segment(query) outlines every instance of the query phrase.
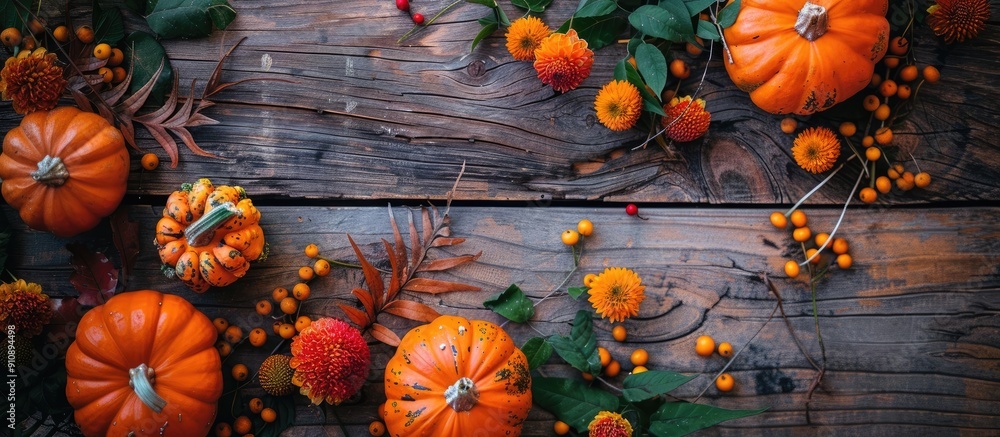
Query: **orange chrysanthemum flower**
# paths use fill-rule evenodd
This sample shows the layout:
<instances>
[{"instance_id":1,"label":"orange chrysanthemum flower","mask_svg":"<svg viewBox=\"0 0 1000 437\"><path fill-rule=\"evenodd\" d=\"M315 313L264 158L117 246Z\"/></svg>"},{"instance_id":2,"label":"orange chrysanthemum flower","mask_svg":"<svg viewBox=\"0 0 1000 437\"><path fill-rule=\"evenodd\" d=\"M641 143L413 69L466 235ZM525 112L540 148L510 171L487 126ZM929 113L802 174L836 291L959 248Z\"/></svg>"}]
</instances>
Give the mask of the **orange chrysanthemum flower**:
<instances>
[{"instance_id":1,"label":"orange chrysanthemum flower","mask_svg":"<svg viewBox=\"0 0 1000 437\"><path fill-rule=\"evenodd\" d=\"M840 143L833 131L825 127L812 127L801 132L794 140L792 150L793 156L798 165L807 171L816 174L824 172L833 167L840 154Z\"/></svg>"},{"instance_id":2,"label":"orange chrysanthemum flower","mask_svg":"<svg viewBox=\"0 0 1000 437\"><path fill-rule=\"evenodd\" d=\"M588 292L589 296L588 300L596 311L604 318L608 318L612 323L621 321L638 314L639 306L645 297L644 292L645 287L641 283L640 277L634 272L626 268L614 267L606 269L592 281Z\"/></svg>"},{"instance_id":3,"label":"orange chrysanthemum flower","mask_svg":"<svg viewBox=\"0 0 1000 437\"><path fill-rule=\"evenodd\" d=\"M292 357L288 364L295 372L292 378L292 383L300 387L300 393L306 396L316 405L325 401L330 404L337 405L354 395L363 385L368 375L371 362L369 348L358 330L342 320L326 317L313 322L296 336L291 345Z\"/></svg>"},{"instance_id":4,"label":"orange chrysanthemum flower","mask_svg":"<svg viewBox=\"0 0 1000 437\"><path fill-rule=\"evenodd\" d=\"M542 83L550 86L557 91L564 92L574 89L582 83L589 75L594 59L593 51L588 48L588 43L578 37L577 32L571 28L566 34L554 33L544 39L534 53L535 57L534 66Z\"/></svg>"},{"instance_id":5,"label":"orange chrysanthemum flower","mask_svg":"<svg viewBox=\"0 0 1000 437\"><path fill-rule=\"evenodd\" d=\"M27 56L8 58L0 74L0 96L5 100L12 100L13 108L19 115L41 110L49 110L55 107L67 84L67 80L63 76L63 69L55 64L57 57L52 53L46 53L45 49L39 48Z\"/></svg>"},{"instance_id":6,"label":"orange chrysanthemum flower","mask_svg":"<svg viewBox=\"0 0 1000 437\"><path fill-rule=\"evenodd\" d=\"M705 103L703 99L692 100L691 96L673 98L664 109L666 115L660 120L665 129L665 133L668 138L678 142L687 142L692 141L704 135L708 130L711 119L710 113L705 110Z\"/></svg>"},{"instance_id":7,"label":"orange chrysanthemum flower","mask_svg":"<svg viewBox=\"0 0 1000 437\"><path fill-rule=\"evenodd\" d=\"M595 108L598 119L602 124L614 131L622 131L632 128L636 123L641 113L642 105L642 99L637 88L631 82L614 80L602 87L595 99Z\"/></svg>"},{"instance_id":8,"label":"orange chrysanthemum flower","mask_svg":"<svg viewBox=\"0 0 1000 437\"><path fill-rule=\"evenodd\" d=\"M43 293L40 285L35 283L29 283L23 280L18 280L11 283L0 284L0 326L13 326L16 332L27 337L32 337L41 333L43 326L48 323L52 315L52 309L47 295Z\"/></svg>"},{"instance_id":9,"label":"orange chrysanthemum flower","mask_svg":"<svg viewBox=\"0 0 1000 437\"><path fill-rule=\"evenodd\" d=\"M936 0L938 1L928 9L929 14L926 21L936 35L943 37L946 43L961 42L975 37L985 28L985 24L991 15L989 0Z\"/></svg>"},{"instance_id":10,"label":"orange chrysanthemum flower","mask_svg":"<svg viewBox=\"0 0 1000 437\"><path fill-rule=\"evenodd\" d=\"M527 61L535 61L535 51L540 45L543 40L551 34L550 28L539 18L532 16L526 16L518 19L511 23L506 34L507 41L506 46L508 50L516 60Z\"/></svg>"},{"instance_id":11,"label":"orange chrysanthemum flower","mask_svg":"<svg viewBox=\"0 0 1000 437\"><path fill-rule=\"evenodd\" d=\"M631 437L633 432L630 422L619 413L608 411L601 411L595 415L594 419L588 424L588 432L590 437Z\"/></svg>"}]
</instances>

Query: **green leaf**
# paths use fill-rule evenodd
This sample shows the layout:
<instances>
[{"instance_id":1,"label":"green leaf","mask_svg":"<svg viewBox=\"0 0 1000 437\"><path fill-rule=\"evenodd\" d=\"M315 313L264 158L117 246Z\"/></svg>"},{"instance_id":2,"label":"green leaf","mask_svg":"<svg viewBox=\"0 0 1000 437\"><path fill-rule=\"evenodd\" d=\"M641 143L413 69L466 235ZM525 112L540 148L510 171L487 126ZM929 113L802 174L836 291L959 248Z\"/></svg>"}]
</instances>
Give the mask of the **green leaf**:
<instances>
[{"instance_id":1,"label":"green leaf","mask_svg":"<svg viewBox=\"0 0 1000 437\"><path fill-rule=\"evenodd\" d=\"M107 43L112 46L117 45L125 36L122 14L117 8L107 9L102 9L97 0L93 0L93 11L92 24L95 34L95 41L99 43Z\"/></svg>"},{"instance_id":2,"label":"green leaf","mask_svg":"<svg viewBox=\"0 0 1000 437\"><path fill-rule=\"evenodd\" d=\"M647 85L650 87L655 95L661 95L667 79L667 62L662 52L651 44L643 43L637 47L635 57L639 72Z\"/></svg>"},{"instance_id":3,"label":"green leaf","mask_svg":"<svg viewBox=\"0 0 1000 437\"><path fill-rule=\"evenodd\" d=\"M586 287L568 287L567 292L573 299L577 299L583 294L587 292L590 289Z\"/></svg>"},{"instance_id":4,"label":"green leaf","mask_svg":"<svg viewBox=\"0 0 1000 437\"><path fill-rule=\"evenodd\" d=\"M131 62L134 56L133 75L129 87L130 94L134 94L147 83L149 82L163 63L163 68L146 102L155 105L162 105L165 96L170 90L173 84L173 71L164 49L153 36L144 32L138 31L132 33L125 39L124 56L126 62Z\"/></svg>"},{"instance_id":5,"label":"green leaf","mask_svg":"<svg viewBox=\"0 0 1000 437\"><path fill-rule=\"evenodd\" d=\"M511 24L511 22L506 14L501 7L495 7L494 10L497 16L499 24L504 27L509 27Z\"/></svg>"},{"instance_id":6,"label":"green leaf","mask_svg":"<svg viewBox=\"0 0 1000 437\"><path fill-rule=\"evenodd\" d=\"M658 437L671 436L683 436L728 420L755 415L767 410L767 408L755 410L729 410L703 404L695 404L684 402L669 402L660 407L650 418L649 432L653 435Z\"/></svg>"},{"instance_id":7,"label":"green leaf","mask_svg":"<svg viewBox=\"0 0 1000 437\"><path fill-rule=\"evenodd\" d=\"M641 6L628 16L628 20L635 29L647 35L671 41L678 42L682 41L682 35L693 33L691 22L685 7L675 0L662 3L658 6L649 5Z\"/></svg>"},{"instance_id":8,"label":"green leaf","mask_svg":"<svg viewBox=\"0 0 1000 437\"><path fill-rule=\"evenodd\" d=\"M557 354L573 367L581 371L595 375L599 374L601 370L600 358L597 351L596 338L593 332L590 312L580 309L575 317L570 336L554 335L548 338L548 342L555 350Z\"/></svg>"},{"instance_id":9,"label":"green leaf","mask_svg":"<svg viewBox=\"0 0 1000 437\"><path fill-rule=\"evenodd\" d=\"M180 38L194 38L208 36L213 28L224 29L235 19L236 11L229 5L227 0L159 0L152 12L146 18L147 22L152 30L161 38L165 39Z\"/></svg>"},{"instance_id":10,"label":"green leaf","mask_svg":"<svg viewBox=\"0 0 1000 437\"><path fill-rule=\"evenodd\" d=\"M0 0L0 11L2 11L2 29L13 27L22 31L22 34L25 34L26 27L26 23L30 22L30 16L28 10L20 6L21 5L13 0Z\"/></svg>"},{"instance_id":11,"label":"green leaf","mask_svg":"<svg viewBox=\"0 0 1000 437\"><path fill-rule=\"evenodd\" d=\"M591 0L574 13L574 18L593 17L597 17L607 15L612 13L617 9L617 5L612 0Z\"/></svg>"},{"instance_id":12,"label":"green leaf","mask_svg":"<svg viewBox=\"0 0 1000 437\"><path fill-rule=\"evenodd\" d=\"M511 0L511 2L514 6L529 10L529 11L538 13L543 12L552 0Z\"/></svg>"},{"instance_id":13,"label":"green leaf","mask_svg":"<svg viewBox=\"0 0 1000 437\"><path fill-rule=\"evenodd\" d=\"M718 24L723 28L727 28L733 25L737 19L740 8L741 2L740 0L734 0L733 2L725 6L718 14Z\"/></svg>"},{"instance_id":14,"label":"green leaf","mask_svg":"<svg viewBox=\"0 0 1000 437\"><path fill-rule=\"evenodd\" d=\"M535 403L542 408L552 413L560 420L570 425L578 432L586 432L589 423L598 412L605 411L616 411L618 406L618 398L607 392L587 385L579 381L561 378L535 377L532 381L532 396Z\"/></svg>"},{"instance_id":15,"label":"green leaf","mask_svg":"<svg viewBox=\"0 0 1000 437\"><path fill-rule=\"evenodd\" d=\"M465 0L469 3L478 4L492 8L494 8L498 7L498 6L495 0Z\"/></svg>"},{"instance_id":16,"label":"green leaf","mask_svg":"<svg viewBox=\"0 0 1000 437\"><path fill-rule=\"evenodd\" d=\"M632 374L626 377L623 383L623 390L622 394L625 400L632 403L638 402L658 396L669 392L695 378L698 375L693 375L689 376L673 372L665 371L647 371L636 374Z\"/></svg>"},{"instance_id":17,"label":"green leaf","mask_svg":"<svg viewBox=\"0 0 1000 437\"><path fill-rule=\"evenodd\" d=\"M688 12L690 17L694 17L706 9L718 0L685 0L684 5Z\"/></svg>"},{"instance_id":18,"label":"green leaf","mask_svg":"<svg viewBox=\"0 0 1000 437\"><path fill-rule=\"evenodd\" d=\"M474 50L478 43L495 32L498 28L499 24L495 21L483 24L483 19L479 20L483 27L473 40L471 48ZM489 17L495 19L492 14Z\"/></svg>"},{"instance_id":19,"label":"green leaf","mask_svg":"<svg viewBox=\"0 0 1000 437\"><path fill-rule=\"evenodd\" d=\"M661 115L665 115L658 97L649 92L638 71L629 63L625 62L624 66L625 76L627 80L637 87L643 99L644 109L650 112Z\"/></svg>"},{"instance_id":20,"label":"green leaf","mask_svg":"<svg viewBox=\"0 0 1000 437\"><path fill-rule=\"evenodd\" d=\"M618 37L627 27L628 23L623 17L616 15L606 15L599 17L586 17L576 18L566 21L557 31L563 33L567 32L571 28L570 24L572 21L572 28L576 30L580 38L588 41L588 47L592 50L597 50L614 42Z\"/></svg>"},{"instance_id":21,"label":"green leaf","mask_svg":"<svg viewBox=\"0 0 1000 437\"><path fill-rule=\"evenodd\" d=\"M507 289L491 296L482 304L487 308L508 319L517 323L523 323L529 320L534 314L534 304L516 284L511 284Z\"/></svg>"},{"instance_id":22,"label":"green leaf","mask_svg":"<svg viewBox=\"0 0 1000 437\"><path fill-rule=\"evenodd\" d=\"M533 370L548 361L553 352L552 346L546 342L544 338L538 337L533 337L526 342L521 348L521 350L525 355L528 361L529 370Z\"/></svg>"},{"instance_id":23,"label":"green leaf","mask_svg":"<svg viewBox=\"0 0 1000 437\"><path fill-rule=\"evenodd\" d=\"M629 63L623 59L616 64L614 70L614 79L619 81L628 80L627 75L626 69L625 65Z\"/></svg>"},{"instance_id":24,"label":"green leaf","mask_svg":"<svg viewBox=\"0 0 1000 437\"><path fill-rule=\"evenodd\" d=\"M698 20L696 34L700 37L706 40L715 41L720 40L720 35L715 25L710 22L703 20Z\"/></svg>"}]
</instances>

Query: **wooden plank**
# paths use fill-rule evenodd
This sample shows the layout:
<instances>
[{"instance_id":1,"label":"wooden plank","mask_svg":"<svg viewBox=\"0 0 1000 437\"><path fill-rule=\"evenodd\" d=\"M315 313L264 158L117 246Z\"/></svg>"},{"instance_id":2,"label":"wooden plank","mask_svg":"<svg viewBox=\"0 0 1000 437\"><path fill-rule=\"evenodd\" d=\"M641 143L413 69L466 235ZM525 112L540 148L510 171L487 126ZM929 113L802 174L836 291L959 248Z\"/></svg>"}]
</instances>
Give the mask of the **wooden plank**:
<instances>
[{"instance_id":1,"label":"wooden plank","mask_svg":"<svg viewBox=\"0 0 1000 437\"><path fill-rule=\"evenodd\" d=\"M646 136L637 129L616 135L596 122L591 103L599 88L611 79L613 66L626 54L622 45L598 50L592 74L579 89L560 95L540 84L530 63L514 61L506 51L501 32L485 40L474 52L469 49L485 7L464 3L402 44L395 41L413 25L407 16L385 1L353 2L349 8L334 0L296 3L236 2L237 18L228 29L204 39L163 42L184 84L199 78L199 92L220 54L242 36L248 38L225 65L224 81L266 77L292 80L296 83L258 82L243 84L221 93L207 113L222 124L191 129L198 143L223 159L200 158L184 150L179 169L140 173L137 153L128 189L133 194L166 195L180 184L207 175L242 185L263 199L442 199L464 161L469 165L457 198L530 201L557 199L727 204L731 203L793 203L821 179L799 169L790 158L791 138L777 130L780 117L760 112L729 80L716 52L702 92L714 121L705 141L676 147L671 156L654 146L632 151ZM995 138L1000 117L995 107L1000 77L1000 33L992 21L978 39L946 47L919 25L913 45L918 61L942 66L943 81L921 87L916 114L897 125L897 145L887 151L908 164L910 151L935 180L930 188L891 197L894 204L1000 199L1000 171L992 164L1000 160ZM857 171L851 168L810 200L816 204L839 204L847 197ZM569 17L577 2L554 2L542 17L554 28ZM809 125L832 125L843 113L808 117ZM20 119L5 109L0 116L0 131L12 128ZM428 13L442 8L451 1L437 0L413 6ZM139 129L141 147L147 151L159 150L149 135ZM695 91L695 78L682 85L682 94ZM699 72L708 57L690 59ZM503 5L512 17L520 15L508 4ZM261 66L263 57L271 58L270 67Z\"/></svg>"},{"instance_id":2,"label":"wooden plank","mask_svg":"<svg viewBox=\"0 0 1000 437\"><path fill-rule=\"evenodd\" d=\"M570 250L559 241L560 232L586 217L595 222L596 234L587 239L584 256L570 283L611 265L635 268L648 288L639 316L624 323L630 333L627 343L613 342L608 321L594 321L599 342L624 362L635 347L651 351L650 367L701 375L674 394L693 400L725 362L719 357L704 359L693 354L694 339L704 333L742 348L762 325L764 329L730 368L739 382L734 392L723 395L710 388L701 401L729 408L772 407L762 415L726 423L710 435L791 435L804 432L891 435L905 429L917 434L987 434L1000 427L1000 320L995 316L1000 304L1000 208L850 208L840 231L850 242L855 265L848 271L834 270L818 284L816 305L827 357L827 373L810 401L806 393L816 374L779 317L767 322L776 300L761 281L761 272L775 272L799 250L788 234L767 224L767 209L644 208L646 222L609 208L518 208L464 207L452 209L453 235L469 240L432 256L484 252L477 262L436 276L482 286L483 292L412 296L441 312L501 322L480 304L488 296L515 282L536 301L549 293L572 268ZM329 258L355 261L345 235L350 234L377 266L388 267L378 240L392 237L384 207L262 207L264 227L272 254L236 285L199 295L160 275L156 253L145 243L129 288L151 288L175 293L191 300L211 317L223 316L247 329L271 323L253 312L253 302L269 295L271 288L294 285L298 267L308 262L301 248L314 241ZM17 228L10 247L10 267L16 276L40 283L52 297L70 296L67 241L24 229L9 206L2 209ZM341 422L352 435L376 416L376 407L383 399L380 372L394 349L384 345L373 345L373 370L358 402L334 408L317 408L298 398L295 435L339 435ZM774 275L792 331L813 360L820 360L810 293L803 279L792 280ZM531 325L510 324L505 327L519 344L538 333L566 333L576 311L590 306L560 293L540 304ZM348 291L364 282L357 270L340 269L312 283L313 294L302 310L310 315L341 315L335 304L355 302ZM156 207L134 205L129 212L141 225L140 241L151 241ZM241 348L227 364L258 365L278 341L273 339L262 349ZM553 416L535 407L526 426L525 435L549 435ZM814 230L828 230L837 218L838 209L808 210ZM75 239L99 248L108 248L107 229L103 228ZM576 372L554 359L541 370L550 376L571 376ZM415 323L384 316L380 320L401 335ZM405 224L405 210L395 208L396 219Z\"/></svg>"}]
</instances>

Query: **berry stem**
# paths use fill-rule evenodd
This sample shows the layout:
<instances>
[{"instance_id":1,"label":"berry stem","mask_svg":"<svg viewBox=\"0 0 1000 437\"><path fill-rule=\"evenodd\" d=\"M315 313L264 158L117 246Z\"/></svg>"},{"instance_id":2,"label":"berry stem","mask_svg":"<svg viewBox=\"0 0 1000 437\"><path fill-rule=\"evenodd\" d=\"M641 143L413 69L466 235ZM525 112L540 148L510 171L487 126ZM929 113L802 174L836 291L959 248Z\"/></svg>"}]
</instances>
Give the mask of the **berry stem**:
<instances>
[{"instance_id":1,"label":"berry stem","mask_svg":"<svg viewBox=\"0 0 1000 437\"><path fill-rule=\"evenodd\" d=\"M860 173L853 188L852 189L837 221L823 245L810 257L798 265L803 266L809 264L809 262L821 253L833 240L836 233L839 228L846 213L846 211L851 201L854 197L858 187L862 179L863 174ZM810 275L812 275L812 270L810 266Z\"/></svg>"},{"instance_id":2,"label":"berry stem","mask_svg":"<svg viewBox=\"0 0 1000 437\"><path fill-rule=\"evenodd\" d=\"M455 0L454 2L448 5L424 23L422 24L417 24L397 40L397 43L400 43L417 31L422 28L429 26L435 22L439 17L452 8L459 4L463 2L463 0Z\"/></svg>"},{"instance_id":3,"label":"berry stem","mask_svg":"<svg viewBox=\"0 0 1000 437\"><path fill-rule=\"evenodd\" d=\"M715 380L725 372L735 360L753 341L770 321L778 311L779 306L777 303L767 319L758 329L750 339L744 344L741 347L727 362L721 370L711 379L709 383L691 402L696 403L709 388L714 385Z\"/></svg>"},{"instance_id":4,"label":"berry stem","mask_svg":"<svg viewBox=\"0 0 1000 437\"><path fill-rule=\"evenodd\" d=\"M848 162L856 157L858 155L853 155L847 158L848 159L834 170L834 171L807 193L794 205L787 211L783 214L787 217L793 212L809 197L817 191L838 173L846 164Z\"/></svg>"}]
</instances>

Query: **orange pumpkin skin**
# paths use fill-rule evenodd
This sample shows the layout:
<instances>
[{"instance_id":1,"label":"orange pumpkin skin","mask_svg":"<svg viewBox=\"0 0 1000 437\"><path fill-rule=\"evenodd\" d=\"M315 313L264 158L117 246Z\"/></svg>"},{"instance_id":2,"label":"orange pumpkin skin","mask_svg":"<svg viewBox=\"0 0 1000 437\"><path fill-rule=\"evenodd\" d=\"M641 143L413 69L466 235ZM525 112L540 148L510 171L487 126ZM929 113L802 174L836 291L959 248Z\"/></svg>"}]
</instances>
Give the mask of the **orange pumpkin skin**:
<instances>
[{"instance_id":1,"label":"orange pumpkin skin","mask_svg":"<svg viewBox=\"0 0 1000 437\"><path fill-rule=\"evenodd\" d=\"M881 60L887 50L889 38L889 24L885 17L888 7L888 0L743 0L735 23L723 31L733 62L723 58L726 69L736 86L749 93L752 100L759 107L771 113L805 115L825 110L857 93L870 83L875 64ZM810 13L825 9L825 18ZM802 20L796 29L801 14Z\"/></svg>"},{"instance_id":2,"label":"orange pumpkin skin","mask_svg":"<svg viewBox=\"0 0 1000 437\"><path fill-rule=\"evenodd\" d=\"M66 353L67 385L67 398L75 410L75 418L84 434L90 436L158 435L184 437L207 435L212 427L222 387L221 360L214 346L218 334L210 320L181 297L149 290L120 293L85 314L78 326L75 340ZM145 363L154 373L153 390L167 402L159 414L142 402L130 385L129 370Z\"/></svg>"},{"instance_id":3,"label":"orange pumpkin skin","mask_svg":"<svg viewBox=\"0 0 1000 437\"><path fill-rule=\"evenodd\" d=\"M229 186L214 186L209 179L203 178L181 190L172 193L156 226L156 244L166 272L177 277L195 292L203 293L213 286L220 287L231 284L247 273L251 262L266 256L264 234L259 224L260 214L242 188ZM193 234L203 222L215 220L211 216L225 211L231 213L203 227L204 241L194 241L200 238Z\"/></svg>"},{"instance_id":4,"label":"orange pumpkin skin","mask_svg":"<svg viewBox=\"0 0 1000 437\"><path fill-rule=\"evenodd\" d=\"M385 374L385 390L387 401L381 408L387 429L392 436L518 436L532 404L531 379L526 358L502 328L490 322L469 320L454 316L440 316L431 323L414 328L404 336L395 354L387 364ZM453 387L460 381L470 382L478 393L478 399L470 402L468 397L455 399Z\"/></svg>"},{"instance_id":5,"label":"orange pumpkin skin","mask_svg":"<svg viewBox=\"0 0 1000 437\"><path fill-rule=\"evenodd\" d=\"M62 107L47 111L36 111L25 116L19 126L9 131L3 141L3 152L0 156L0 175L2 196L10 205L19 210L22 220L32 228L51 232L59 237L71 237L95 227L103 217L110 215L119 205L125 193L129 168L129 155L121 132L97 114L82 111L73 107Z\"/></svg>"}]
</instances>

